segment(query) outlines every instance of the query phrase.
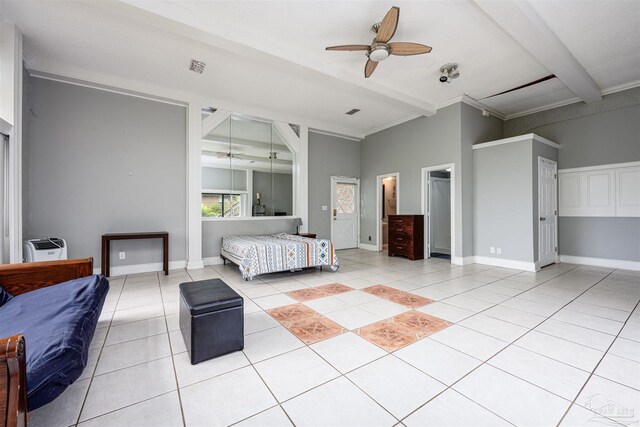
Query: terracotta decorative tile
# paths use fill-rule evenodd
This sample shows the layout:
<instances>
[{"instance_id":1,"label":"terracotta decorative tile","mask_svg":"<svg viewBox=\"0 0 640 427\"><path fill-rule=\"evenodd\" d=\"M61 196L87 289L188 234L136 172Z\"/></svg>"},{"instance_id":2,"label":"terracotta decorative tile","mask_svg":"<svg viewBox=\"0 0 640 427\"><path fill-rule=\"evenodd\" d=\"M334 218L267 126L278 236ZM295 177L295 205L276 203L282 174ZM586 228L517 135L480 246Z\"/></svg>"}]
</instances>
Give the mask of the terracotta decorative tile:
<instances>
[{"instance_id":1,"label":"terracotta decorative tile","mask_svg":"<svg viewBox=\"0 0 640 427\"><path fill-rule=\"evenodd\" d=\"M405 306L411 308L417 308L432 303L433 301L423 297L409 293L384 285L377 285L363 289L363 291L388 300Z\"/></svg>"},{"instance_id":2,"label":"terracotta decorative tile","mask_svg":"<svg viewBox=\"0 0 640 427\"><path fill-rule=\"evenodd\" d=\"M411 311L393 317L392 319L395 324L398 324L403 326L415 334L419 338L423 338L441 330L451 325L451 323L439 318L416 311Z\"/></svg>"},{"instance_id":3,"label":"terracotta decorative tile","mask_svg":"<svg viewBox=\"0 0 640 427\"><path fill-rule=\"evenodd\" d=\"M325 292L316 288L307 288L293 291L287 293L287 295L301 302L303 302L319 298L326 296Z\"/></svg>"},{"instance_id":4,"label":"terracotta decorative tile","mask_svg":"<svg viewBox=\"0 0 640 427\"><path fill-rule=\"evenodd\" d=\"M429 299L416 295L404 292L402 292L399 294L390 296L389 300L407 307L413 308L417 308L432 303L433 301Z\"/></svg>"},{"instance_id":5,"label":"terracotta decorative tile","mask_svg":"<svg viewBox=\"0 0 640 427\"><path fill-rule=\"evenodd\" d=\"M351 291L354 288L337 283L332 284L324 285L316 287L315 289L325 292L326 296L339 294Z\"/></svg>"},{"instance_id":6,"label":"terracotta decorative tile","mask_svg":"<svg viewBox=\"0 0 640 427\"><path fill-rule=\"evenodd\" d=\"M397 295L400 291L396 289L383 285L376 285L362 289L363 291L368 293L388 300L391 296Z\"/></svg>"},{"instance_id":7,"label":"terracotta decorative tile","mask_svg":"<svg viewBox=\"0 0 640 427\"><path fill-rule=\"evenodd\" d=\"M317 313L312 317L307 317L293 322L286 326L287 329L308 345L339 335L347 331L347 330L329 319Z\"/></svg>"},{"instance_id":8,"label":"terracotta decorative tile","mask_svg":"<svg viewBox=\"0 0 640 427\"><path fill-rule=\"evenodd\" d=\"M303 304L293 304L291 305L274 308L267 311L272 317L278 321L286 326L286 325L298 320L314 316L316 312Z\"/></svg>"},{"instance_id":9,"label":"terracotta decorative tile","mask_svg":"<svg viewBox=\"0 0 640 427\"><path fill-rule=\"evenodd\" d=\"M354 332L376 345L387 351L392 352L419 340L416 334L401 324L387 321L381 321L364 327L359 329Z\"/></svg>"}]
</instances>

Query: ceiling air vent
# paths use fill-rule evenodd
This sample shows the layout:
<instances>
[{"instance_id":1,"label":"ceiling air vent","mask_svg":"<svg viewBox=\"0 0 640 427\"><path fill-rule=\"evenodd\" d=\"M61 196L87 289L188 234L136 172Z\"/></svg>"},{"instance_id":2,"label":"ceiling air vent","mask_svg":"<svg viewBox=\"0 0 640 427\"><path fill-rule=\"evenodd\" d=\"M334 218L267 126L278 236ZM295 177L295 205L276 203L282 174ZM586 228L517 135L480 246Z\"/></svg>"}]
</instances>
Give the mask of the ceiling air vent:
<instances>
[{"instance_id":1,"label":"ceiling air vent","mask_svg":"<svg viewBox=\"0 0 640 427\"><path fill-rule=\"evenodd\" d=\"M357 113L362 110L355 108L354 108L350 110L345 113L345 114L349 115L353 115Z\"/></svg>"},{"instance_id":2,"label":"ceiling air vent","mask_svg":"<svg viewBox=\"0 0 640 427\"><path fill-rule=\"evenodd\" d=\"M191 62L189 69L192 71L202 74L204 70L206 64L203 62L192 59Z\"/></svg>"}]
</instances>

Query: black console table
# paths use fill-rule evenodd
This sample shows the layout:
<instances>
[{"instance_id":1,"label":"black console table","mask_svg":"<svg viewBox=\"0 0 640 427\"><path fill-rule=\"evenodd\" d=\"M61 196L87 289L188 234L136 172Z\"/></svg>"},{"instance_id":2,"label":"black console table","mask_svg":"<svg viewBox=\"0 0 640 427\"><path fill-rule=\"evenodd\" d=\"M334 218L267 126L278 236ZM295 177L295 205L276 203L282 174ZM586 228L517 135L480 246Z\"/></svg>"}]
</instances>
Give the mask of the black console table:
<instances>
[{"instance_id":1,"label":"black console table","mask_svg":"<svg viewBox=\"0 0 640 427\"><path fill-rule=\"evenodd\" d=\"M161 232L144 232L122 233L108 233L102 235L101 273L108 278L110 275L110 242L113 240L124 240L147 239L152 239L159 238L163 239L163 268L165 275L169 274L168 257L169 259L169 237L168 232L165 231Z\"/></svg>"}]
</instances>

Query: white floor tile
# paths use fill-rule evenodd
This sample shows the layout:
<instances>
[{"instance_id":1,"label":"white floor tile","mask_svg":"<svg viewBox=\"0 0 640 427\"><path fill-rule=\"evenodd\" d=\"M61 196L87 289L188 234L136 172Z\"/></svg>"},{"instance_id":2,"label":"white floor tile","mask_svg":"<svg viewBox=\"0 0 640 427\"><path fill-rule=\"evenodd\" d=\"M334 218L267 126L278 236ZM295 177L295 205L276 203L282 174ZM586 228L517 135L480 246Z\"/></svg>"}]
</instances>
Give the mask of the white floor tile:
<instances>
[{"instance_id":1,"label":"white floor tile","mask_svg":"<svg viewBox=\"0 0 640 427\"><path fill-rule=\"evenodd\" d=\"M479 405L451 389L449 389L440 395L411 415L402 422L406 425L410 427L417 426L461 427L478 426L510 426L511 424Z\"/></svg>"},{"instance_id":2,"label":"white floor tile","mask_svg":"<svg viewBox=\"0 0 640 427\"><path fill-rule=\"evenodd\" d=\"M569 365L516 346L511 346L490 359L488 363L513 375L569 400L573 400L589 377L589 373Z\"/></svg>"},{"instance_id":3,"label":"white floor tile","mask_svg":"<svg viewBox=\"0 0 640 427\"><path fill-rule=\"evenodd\" d=\"M447 304L443 302L437 302L418 308L417 310L430 315L452 322L458 322L468 317L472 316L475 312Z\"/></svg>"},{"instance_id":4,"label":"white floor tile","mask_svg":"<svg viewBox=\"0 0 640 427\"><path fill-rule=\"evenodd\" d=\"M607 354L600 363L594 373L597 375L635 389L640 391L640 363L621 357L611 354Z\"/></svg>"},{"instance_id":5,"label":"white floor tile","mask_svg":"<svg viewBox=\"0 0 640 427\"><path fill-rule=\"evenodd\" d=\"M639 362L640 362L640 343L635 341L629 340L622 338L617 338L609 350L609 354L613 354L622 357Z\"/></svg>"},{"instance_id":6,"label":"white floor tile","mask_svg":"<svg viewBox=\"0 0 640 427\"><path fill-rule=\"evenodd\" d=\"M249 365L249 362L243 352L238 351L209 360L201 362L195 365L191 365L189 354L185 352L174 355L174 364L179 387L183 387L214 377Z\"/></svg>"},{"instance_id":7,"label":"white floor tile","mask_svg":"<svg viewBox=\"0 0 640 427\"><path fill-rule=\"evenodd\" d=\"M283 327L277 327L245 336L245 344L244 353L253 364L271 357L279 355L284 353L305 346L302 342L287 330Z\"/></svg>"},{"instance_id":8,"label":"white floor tile","mask_svg":"<svg viewBox=\"0 0 640 427\"><path fill-rule=\"evenodd\" d=\"M531 331L513 344L584 370L590 372L594 369L596 365L602 356L603 352L568 341L534 331Z\"/></svg>"},{"instance_id":9,"label":"white floor tile","mask_svg":"<svg viewBox=\"0 0 640 427\"><path fill-rule=\"evenodd\" d=\"M550 335L580 344L601 351L606 351L614 339L614 336L597 331L572 324L556 320L550 318L535 328L535 330Z\"/></svg>"},{"instance_id":10,"label":"white floor tile","mask_svg":"<svg viewBox=\"0 0 640 427\"><path fill-rule=\"evenodd\" d=\"M285 294L277 294L256 298L252 300L264 310L268 310L272 308L293 304L299 302Z\"/></svg>"},{"instance_id":11,"label":"white floor tile","mask_svg":"<svg viewBox=\"0 0 640 427\"><path fill-rule=\"evenodd\" d=\"M575 403L622 424L627 425L638 425L640 412L640 393L639 391L617 383L594 375L590 379L576 400Z\"/></svg>"},{"instance_id":12,"label":"white floor tile","mask_svg":"<svg viewBox=\"0 0 640 427\"><path fill-rule=\"evenodd\" d=\"M142 401L168 392L176 389L176 384L171 357L157 360L97 376L93 378L81 415L80 420L83 421ZM132 378L137 379L132 382Z\"/></svg>"},{"instance_id":13,"label":"white floor tile","mask_svg":"<svg viewBox=\"0 0 640 427\"><path fill-rule=\"evenodd\" d=\"M476 313L491 307L496 304L473 298L468 297L464 295L458 295L448 298L443 301L447 304L455 306L464 309L472 311Z\"/></svg>"},{"instance_id":14,"label":"white floor tile","mask_svg":"<svg viewBox=\"0 0 640 427\"><path fill-rule=\"evenodd\" d=\"M107 346L127 341L129 341L160 334L167 332L165 317L158 317L156 318L148 319L120 325L112 325L109 330L105 343Z\"/></svg>"},{"instance_id":15,"label":"white floor tile","mask_svg":"<svg viewBox=\"0 0 640 427\"><path fill-rule=\"evenodd\" d=\"M448 346L440 343L429 338L425 338L395 352L393 354L445 384L450 385L481 364L481 361Z\"/></svg>"},{"instance_id":16,"label":"white floor tile","mask_svg":"<svg viewBox=\"0 0 640 427\"><path fill-rule=\"evenodd\" d=\"M335 311L347 308L351 306L350 304L340 299L336 296L328 296L304 302L304 304L319 313L324 314Z\"/></svg>"},{"instance_id":17,"label":"white floor tile","mask_svg":"<svg viewBox=\"0 0 640 427\"><path fill-rule=\"evenodd\" d=\"M275 405L277 402L252 367L246 367L181 389L181 396L186 424L192 426L199 426L210 425L219 426L228 425L240 421Z\"/></svg>"},{"instance_id":18,"label":"white floor tile","mask_svg":"<svg viewBox=\"0 0 640 427\"><path fill-rule=\"evenodd\" d=\"M612 420L601 415L586 409L574 403L559 425L565 427L591 427L620 426L623 424L619 424Z\"/></svg>"},{"instance_id":19,"label":"white floor tile","mask_svg":"<svg viewBox=\"0 0 640 427\"><path fill-rule=\"evenodd\" d=\"M401 419L445 389L445 385L437 381L393 355L388 355L347 374L348 378L397 418Z\"/></svg>"},{"instance_id":20,"label":"white floor tile","mask_svg":"<svg viewBox=\"0 0 640 427\"><path fill-rule=\"evenodd\" d=\"M177 330L178 331L173 331L169 333L169 337L171 345L172 354L177 354L182 353L188 351L181 331Z\"/></svg>"},{"instance_id":21,"label":"white floor tile","mask_svg":"<svg viewBox=\"0 0 640 427\"><path fill-rule=\"evenodd\" d=\"M52 402L36 410L29 413L30 419L28 425L34 427L67 426L74 425L77 421L90 383L89 379L77 381L71 385L57 398Z\"/></svg>"},{"instance_id":22,"label":"white floor tile","mask_svg":"<svg viewBox=\"0 0 640 427\"><path fill-rule=\"evenodd\" d=\"M248 314L244 316L244 334L246 335L272 328L276 327L280 325L274 318L264 311L259 311L254 313Z\"/></svg>"},{"instance_id":23,"label":"white floor tile","mask_svg":"<svg viewBox=\"0 0 640 427\"><path fill-rule=\"evenodd\" d=\"M86 427L108 427L112 426L143 427L165 427L180 426L182 423L182 416L178 394L175 390L168 393L121 409L79 424L79 426Z\"/></svg>"},{"instance_id":24,"label":"white floor tile","mask_svg":"<svg viewBox=\"0 0 640 427\"><path fill-rule=\"evenodd\" d=\"M334 426L338 427L347 426L393 426L398 421L382 408L374 401L343 376L332 381L284 403L283 407L296 426L321 426L325 427Z\"/></svg>"},{"instance_id":25,"label":"white floor tile","mask_svg":"<svg viewBox=\"0 0 640 427\"><path fill-rule=\"evenodd\" d=\"M118 325L141 321L142 320L161 317L166 314L162 303L154 305L120 310L115 311L112 320L111 325Z\"/></svg>"},{"instance_id":26,"label":"white floor tile","mask_svg":"<svg viewBox=\"0 0 640 427\"><path fill-rule=\"evenodd\" d=\"M363 365L384 356L388 353L366 340L350 332L311 345L311 348L342 373L346 373Z\"/></svg>"},{"instance_id":27,"label":"white floor tile","mask_svg":"<svg viewBox=\"0 0 640 427\"><path fill-rule=\"evenodd\" d=\"M562 305L551 306L551 305L535 302L520 298L521 297L516 297L511 299L507 300L500 304L502 306L526 312L533 314L545 316L550 316L559 309Z\"/></svg>"},{"instance_id":28,"label":"white floor tile","mask_svg":"<svg viewBox=\"0 0 640 427\"><path fill-rule=\"evenodd\" d=\"M367 311L381 318L387 318L392 317L410 310L409 308L393 302L379 298L375 300L364 304L359 305L358 307Z\"/></svg>"},{"instance_id":29,"label":"white floor tile","mask_svg":"<svg viewBox=\"0 0 640 427\"><path fill-rule=\"evenodd\" d=\"M521 326L488 316L482 314L478 314L459 322L459 325L463 326L507 342L512 342L524 334L529 331L529 329Z\"/></svg>"},{"instance_id":30,"label":"white floor tile","mask_svg":"<svg viewBox=\"0 0 640 427\"><path fill-rule=\"evenodd\" d=\"M100 328L97 328L94 333L94 335L89 348L92 349L101 348L104 344L106 337L108 333L109 329L108 327L104 327Z\"/></svg>"},{"instance_id":31,"label":"white floor tile","mask_svg":"<svg viewBox=\"0 0 640 427\"><path fill-rule=\"evenodd\" d=\"M277 427L292 426L291 422L283 410L279 405L251 417L235 425L239 427Z\"/></svg>"},{"instance_id":32,"label":"white floor tile","mask_svg":"<svg viewBox=\"0 0 640 427\"><path fill-rule=\"evenodd\" d=\"M382 320L382 318L359 307L356 306L331 312L325 314L325 316L342 326L350 330L353 330L376 322Z\"/></svg>"},{"instance_id":33,"label":"white floor tile","mask_svg":"<svg viewBox=\"0 0 640 427\"><path fill-rule=\"evenodd\" d=\"M161 334L121 343L104 347L101 354L95 373L95 375L99 375L116 370L128 367L166 357L171 355L169 343L168 334Z\"/></svg>"},{"instance_id":34,"label":"white floor tile","mask_svg":"<svg viewBox=\"0 0 640 427\"><path fill-rule=\"evenodd\" d=\"M481 314L496 318L525 327L532 328L544 321L546 317L499 305L486 310Z\"/></svg>"},{"instance_id":35,"label":"white floor tile","mask_svg":"<svg viewBox=\"0 0 640 427\"><path fill-rule=\"evenodd\" d=\"M562 321L598 331L612 335L617 335L623 327L623 323L621 322L594 316L587 314L569 310L561 310L553 316L551 319Z\"/></svg>"},{"instance_id":36,"label":"white floor tile","mask_svg":"<svg viewBox=\"0 0 640 427\"><path fill-rule=\"evenodd\" d=\"M279 402L282 402L337 377L341 374L309 348L304 347L261 362L253 365Z\"/></svg>"},{"instance_id":37,"label":"white floor tile","mask_svg":"<svg viewBox=\"0 0 640 427\"><path fill-rule=\"evenodd\" d=\"M489 336L458 325L453 325L430 336L430 338L460 351L466 354L481 360L485 360L492 356L509 344L508 343Z\"/></svg>"},{"instance_id":38,"label":"white floor tile","mask_svg":"<svg viewBox=\"0 0 640 427\"><path fill-rule=\"evenodd\" d=\"M336 298L346 302L351 305L358 305L373 301L377 299L377 297L373 295L363 291L359 290L351 291L336 295Z\"/></svg>"},{"instance_id":39,"label":"white floor tile","mask_svg":"<svg viewBox=\"0 0 640 427\"><path fill-rule=\"evenodd\" d=\"M569 406L570 402L502 371L487 365L483 365L453 386L454 389L475 402L517 426L543 426L554 425L559 422L564 413Z\"/></svg>"}]
</instances>

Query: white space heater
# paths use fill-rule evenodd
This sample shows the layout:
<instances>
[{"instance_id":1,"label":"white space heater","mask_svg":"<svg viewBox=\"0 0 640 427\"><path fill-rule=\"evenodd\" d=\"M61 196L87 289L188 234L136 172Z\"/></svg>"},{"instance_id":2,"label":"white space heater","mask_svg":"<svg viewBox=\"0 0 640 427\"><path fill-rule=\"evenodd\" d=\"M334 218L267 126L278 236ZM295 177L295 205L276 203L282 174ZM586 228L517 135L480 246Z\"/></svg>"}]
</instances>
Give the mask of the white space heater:
<instances>
[{"instance_id":1,"label":"white space heater","mask_svg":"<svg viewBox=\"0 0 640 427\"><path fill-rule=\"evenodd\" d=\"M67 260L67 247L65 239L52 237L53 238L33 239L24 241L23 248L23 257L25 262L49 261L58 260Z\"/></svg>"}]
</instances>

